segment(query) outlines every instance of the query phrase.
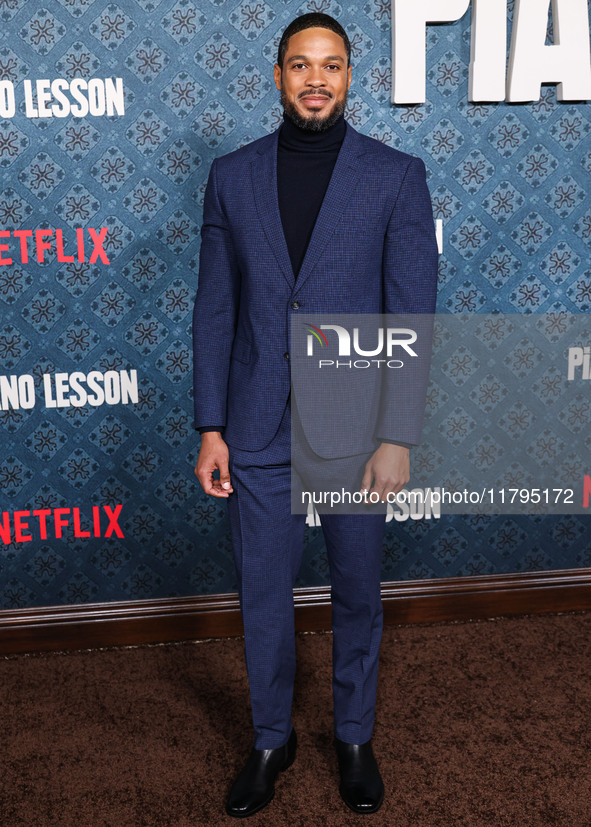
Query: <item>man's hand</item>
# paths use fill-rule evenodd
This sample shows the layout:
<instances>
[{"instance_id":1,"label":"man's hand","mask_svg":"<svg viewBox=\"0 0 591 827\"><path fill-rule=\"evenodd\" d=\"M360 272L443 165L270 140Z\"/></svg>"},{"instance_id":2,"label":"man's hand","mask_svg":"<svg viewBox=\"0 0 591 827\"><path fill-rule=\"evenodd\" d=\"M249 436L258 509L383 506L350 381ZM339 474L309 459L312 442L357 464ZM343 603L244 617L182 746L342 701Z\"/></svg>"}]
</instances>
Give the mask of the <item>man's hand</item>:
<instances>
[{"instance_id":1,"label":"man's hand","mask_svg":"<svg viewBox=\"0 0 591 827\"><path fill-rule=\"evenodd\" d=\"M378 492L381 501L385 501L389 493L397 493L402 490L410 478L410 470L409 449L404 447L388 443L382 443L366 464L361 486L361 491Z\"/></svg>"},{"instance_id":2,"label":"man's hand","mask_svg":"<svg viewBox=\"0 0 591 827\"><path fill-rule=\"evenodd\" d=\"M227 445L218 431L204 432L201 437L201 447L195 469L195 473L205 493L214 497L227 498L233 491L229 471L229 453ZM219 468L220 479L213 479L213 472Z\"/></svg>"}]
</instances>

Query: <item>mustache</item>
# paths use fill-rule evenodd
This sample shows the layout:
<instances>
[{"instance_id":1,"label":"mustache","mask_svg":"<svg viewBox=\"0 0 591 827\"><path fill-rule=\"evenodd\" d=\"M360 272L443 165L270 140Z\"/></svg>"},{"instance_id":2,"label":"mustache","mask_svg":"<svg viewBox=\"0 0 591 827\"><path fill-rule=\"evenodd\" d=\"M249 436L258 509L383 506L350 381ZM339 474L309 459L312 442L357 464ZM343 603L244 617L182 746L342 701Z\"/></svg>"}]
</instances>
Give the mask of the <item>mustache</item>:
<instances>
[{"instance_id":1,"label":"mustache","mask_svg":"<svg viewBox=\"0 0 591 827\"><path fill-rule=\"evenodd\" d=\"M311 88L303 91L298 95L298 99L306 97L310 95L314 95L316 97L324 96L332 100L333 94L326 90L315 89Z\"/></svg>"}]
</instances>

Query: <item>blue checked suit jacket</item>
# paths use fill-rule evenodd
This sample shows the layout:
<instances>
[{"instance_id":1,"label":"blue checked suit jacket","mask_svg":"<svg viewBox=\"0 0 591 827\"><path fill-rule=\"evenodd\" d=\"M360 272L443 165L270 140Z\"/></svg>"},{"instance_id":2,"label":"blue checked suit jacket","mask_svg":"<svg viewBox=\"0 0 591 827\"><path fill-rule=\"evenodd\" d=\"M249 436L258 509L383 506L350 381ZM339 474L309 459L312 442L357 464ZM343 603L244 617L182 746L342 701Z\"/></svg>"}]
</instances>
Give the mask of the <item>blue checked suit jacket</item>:
<instances>
[{"instance_id":1,"label":"blue checked suit jacket","mask_svg":"<svg viewBox=\"0 0 591 827\"><path fill-rule=\"evenodd\" d=\"M382 313L431 314L436 310L437 250L431 204L423 162L363 135L348 126L297 281L293 273L279 213L277 190L277 131L213 161L205 194L198 285L193 321L195 427L225 425L224 439L236 448L252 451L265 449L277 431L290 391L289 330L291 316L305 322L305 313ZM360 427L345 428L347 444L339 445L337 437L327 451L317 427L323 413L298 404L304 430L312 448L322 456L343 456L375 449L380 437L408 443L419 443L426 387L426 377L400 399L394 399L388 416ZM359 411L350 413L358 424Z\"/></svg>"}]
</instances>

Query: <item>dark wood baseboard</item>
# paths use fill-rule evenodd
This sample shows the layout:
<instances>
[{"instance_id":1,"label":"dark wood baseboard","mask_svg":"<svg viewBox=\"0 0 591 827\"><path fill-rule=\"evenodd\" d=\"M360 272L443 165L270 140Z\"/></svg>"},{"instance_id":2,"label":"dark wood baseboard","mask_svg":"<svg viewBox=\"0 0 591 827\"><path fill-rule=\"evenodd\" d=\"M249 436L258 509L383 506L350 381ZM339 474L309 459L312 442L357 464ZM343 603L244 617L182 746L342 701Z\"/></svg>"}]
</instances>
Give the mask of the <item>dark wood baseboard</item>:
<instances>
[{"instance_id":1,"label":"dark wood baseboard","mask_svg":"<svg viewBox=\"0 0 591 827\"><path fill-rule=\"evenodd\" d=\"M242 626L237 594L221 594L158 599L18 609L0 611L0 653L4 654L166 642L242 635ZM534 614L591 609L591 568L382 583L384 622L389 625L474 619L523 614ZM330 587L295 589L296 626L299 631L314 631L331 629Z\"/></svg>"}]
</instances>

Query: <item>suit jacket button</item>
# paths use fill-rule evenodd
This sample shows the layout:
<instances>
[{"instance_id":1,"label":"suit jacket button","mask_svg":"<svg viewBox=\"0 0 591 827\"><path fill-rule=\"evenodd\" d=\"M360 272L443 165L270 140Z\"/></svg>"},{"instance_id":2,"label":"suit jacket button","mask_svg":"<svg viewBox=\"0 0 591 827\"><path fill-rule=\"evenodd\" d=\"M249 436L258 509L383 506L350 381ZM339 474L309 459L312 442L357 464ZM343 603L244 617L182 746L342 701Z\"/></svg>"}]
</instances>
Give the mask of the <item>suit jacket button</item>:
<instances>
[{"instance_id":1,"label":"suit jacket button","mask_svg":"<svg viewBox=\"0 0 591 827\"><path fill-rule=\"evenodd\" d=\"M289 353L287 352L284 353L284 358L285 360L289 360Z\"/></svg>"},{"instance_id":2,"label":"suit jacket button","mask_svg":"<svg viewBox=\"0 0 591 827\"><path fill-rule=\"evenodd\" d=\"M291 304L291 309L294 310L298 310L301 306L301 304L297 301L293 301Z\"/></svg>"}]
</instances>

